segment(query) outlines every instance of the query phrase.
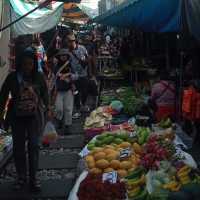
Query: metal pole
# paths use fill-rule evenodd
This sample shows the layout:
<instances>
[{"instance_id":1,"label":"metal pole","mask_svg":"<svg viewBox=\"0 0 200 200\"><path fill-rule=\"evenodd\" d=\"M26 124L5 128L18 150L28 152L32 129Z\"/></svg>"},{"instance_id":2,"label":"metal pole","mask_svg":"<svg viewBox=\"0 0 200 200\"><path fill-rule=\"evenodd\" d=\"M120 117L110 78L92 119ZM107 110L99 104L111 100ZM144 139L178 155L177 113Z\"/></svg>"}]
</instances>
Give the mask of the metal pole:
<instances>
[{"instance_id":1,"label":"metal pole","mask_svg":"<svg viewBox=\"0 0 200 200\"><path fill-rule=\"evenodd\" d=\"M180 53L180 62L179 77L179 88L178 92L179 90L178 97L179 95L178 100L178 109L179 107L178 112L178 121L181 122L182 112L182 97L183 81L183 65L184 53L182 50Z\"/></svg>"}]
</instances>

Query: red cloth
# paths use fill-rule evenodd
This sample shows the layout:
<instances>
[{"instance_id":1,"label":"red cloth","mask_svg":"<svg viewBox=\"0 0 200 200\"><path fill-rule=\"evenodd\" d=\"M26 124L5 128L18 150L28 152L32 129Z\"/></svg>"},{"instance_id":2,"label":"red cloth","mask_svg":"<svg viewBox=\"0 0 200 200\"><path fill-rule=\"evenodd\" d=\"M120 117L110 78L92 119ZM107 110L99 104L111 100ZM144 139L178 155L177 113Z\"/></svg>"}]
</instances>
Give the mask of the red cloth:
<instances>
[{"instance_id":1,"label":"red cloth","mask_svg":"<svg viewBox=\"0 0 200 200\"><path fill-rule=\"evenodd\" d=\"M175 112L174 106L168 105L160 105L159 104L158 109L156 113L156 119L158 122L162 120L163 119L167 118L168 117L174 116Z\"/></svg>"}]
</instances>

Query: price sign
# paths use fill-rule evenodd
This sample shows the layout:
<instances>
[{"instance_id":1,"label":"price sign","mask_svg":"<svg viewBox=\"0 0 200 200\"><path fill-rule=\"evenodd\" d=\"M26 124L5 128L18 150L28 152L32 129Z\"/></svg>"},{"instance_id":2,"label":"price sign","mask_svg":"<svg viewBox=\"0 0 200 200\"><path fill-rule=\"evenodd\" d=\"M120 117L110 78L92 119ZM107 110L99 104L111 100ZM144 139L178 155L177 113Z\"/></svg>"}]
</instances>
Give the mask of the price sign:
<instances>
[{"instance_id":1,"label":"price sign","mask_svg":"<svg viewBox=\"0 0 200 200\"><path fill-rule=\"evenodd\" d=\"M104 173L102 177L103 181L103 182L108 181L111 183L113 183L113 184L117 182L117 172L115 171L111 171L113 172L105 173Z\"/></svg>"},{"instance_id":2,"label":"price sign","mask_svg":"<svg viewBox=\"0 0 200 200\"><path fill-rule=\"evenodd\" d=\"M132 150L129 148L127 148L120 151L120 159L123 159L128 157L132 154Z\"/></svg>"},{"instance_id":3,"label":"price sign","mask_svg":"<svg viewBox=\"0 0 200 200\"><path fill-rule=\"evenodd\" d=\"M78 154L82 157L83 157L87 156L90 152L87 147L86 145L81 152Z\"/></svg>"},{"instance_id":4,"label":"price sign","mask_svg":"<svg viewBox=\"0 0 200 200\"><path fill-rule=\"evenodd\" d=\"M130 133L130 138L132 138L136 137L137 134L136 131Z\"/></svg>"}]
</instances>

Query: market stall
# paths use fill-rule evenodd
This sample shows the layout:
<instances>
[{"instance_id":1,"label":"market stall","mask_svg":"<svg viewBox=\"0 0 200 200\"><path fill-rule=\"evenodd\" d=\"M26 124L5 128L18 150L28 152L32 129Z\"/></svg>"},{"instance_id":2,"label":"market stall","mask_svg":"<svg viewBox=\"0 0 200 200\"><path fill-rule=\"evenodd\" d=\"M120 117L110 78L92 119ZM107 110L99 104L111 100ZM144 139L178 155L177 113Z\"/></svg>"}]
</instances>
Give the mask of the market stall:
<instances>
[{"instance_id":1,"label":"market stall","mask_svg":"<svg viewBox=\"0 0 200 200\"><path fill-rule=\"evenodd\" d=\"M139 96L134 93L130 88L119 88L121 90L113 91L109 97L103 97L102 102L104 105L92 112L85 122L85 135L90 134L89 141L82 151L80 152L80 156L85 166L82 172L70 194L69 200L93 199L97 200L118 199L116 200L134 199L132 200L160 199L164 200L171 199L198 199L199 195L200 181L199 171L196 163L190 154L187 153L187 149L192 147L192 141L181 129L179 125L174 123L168 118L163 120L159 123L153 123L147 113L142 113L142 108L146 101L145 93Z\"/></svg>"}]
</instances>

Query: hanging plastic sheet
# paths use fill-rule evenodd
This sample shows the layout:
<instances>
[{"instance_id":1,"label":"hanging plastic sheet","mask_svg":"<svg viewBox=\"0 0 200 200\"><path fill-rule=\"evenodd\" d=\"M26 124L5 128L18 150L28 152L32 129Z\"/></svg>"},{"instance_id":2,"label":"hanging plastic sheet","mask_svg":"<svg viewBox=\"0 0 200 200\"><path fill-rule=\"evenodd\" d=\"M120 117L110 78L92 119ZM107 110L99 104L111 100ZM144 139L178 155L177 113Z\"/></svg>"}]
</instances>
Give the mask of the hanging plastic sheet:
<instances>
[{"instance_id":1,"label":"hanging plastic sheet","mask_svg":"<svg viewBox=\"0 0 200 200\"><path fill-rule=\"evenodd\" d=\"M55 3L51 9L46 8L38 9L37 10L13 25L13 31L15 36L28 34L32 34L41 33L46 31L54 27L58 24L63 12L63 4L61 3ZM10 0L10 1L12 8L11 17L13 22L15 20L37 7L37 4L34 4L26 3L20 0Z\"/></svg>"}]
</instances>

